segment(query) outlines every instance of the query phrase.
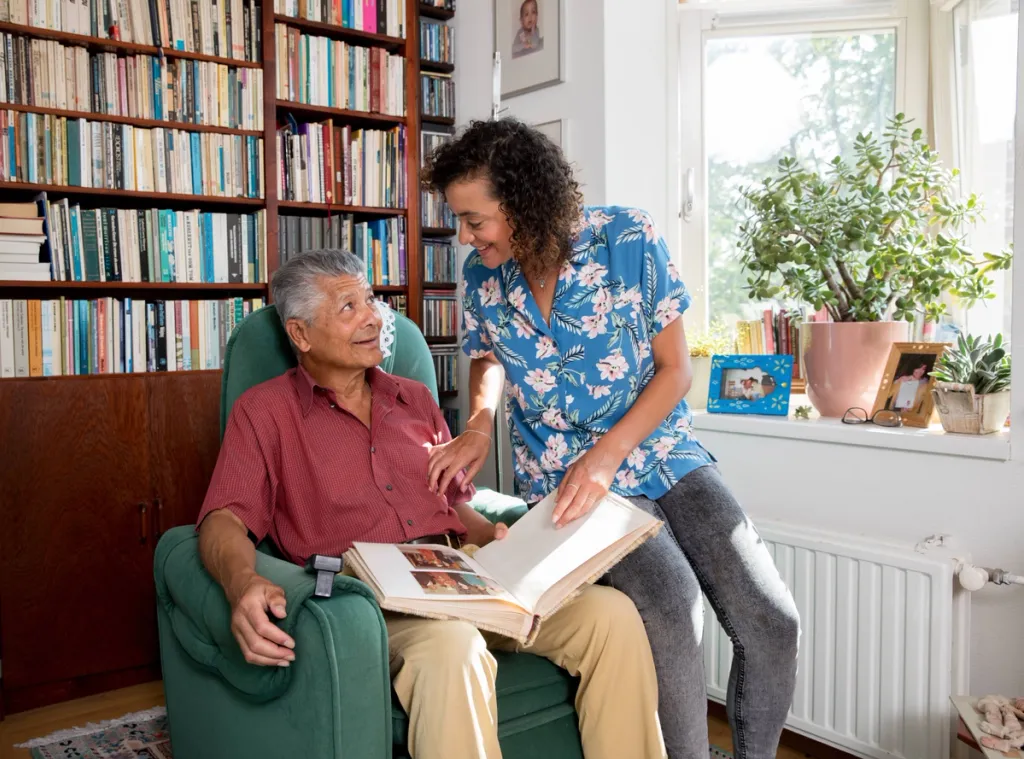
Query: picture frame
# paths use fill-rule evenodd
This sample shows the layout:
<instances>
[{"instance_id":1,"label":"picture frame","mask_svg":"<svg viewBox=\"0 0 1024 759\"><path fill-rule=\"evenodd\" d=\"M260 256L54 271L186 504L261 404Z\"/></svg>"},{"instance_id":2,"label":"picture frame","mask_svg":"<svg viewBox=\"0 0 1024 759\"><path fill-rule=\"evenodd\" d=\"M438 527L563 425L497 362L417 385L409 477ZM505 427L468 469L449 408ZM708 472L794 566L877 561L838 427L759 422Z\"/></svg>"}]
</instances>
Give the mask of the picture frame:
<instances>
[{"instance_id":1,"label":"picture frame","mask_svg":"<svg viewBox=\"0 0 1024 759\"><path fill-rule=\"evenodd\" d=\"M566 148L564 140L565 136L564 118L534 124L533 127L542 133L547 137L564 152Z\"/></svg>"},{"instance_id":2,"label":"picture frame","mask_svg":"<svg viewBox=\"0 0 1024 759\"><path fill-rule=\"evenodd\" d=\"M505 99L564 82L564 0L494 0L494 49L500 56L501 66L500 98Z\"/></svg>"},{"instance_id":3,"label":"picture frame","mask_svg":"<svg viewBox=\"0 0 1024 759\"><path fill-rule=\"evenodd\" d=\"M793 355L774 355L740 354L736 355L716 355L712 356L707 407L708 413L754 414L761 415L788 416L792 389Z\"/></svg>"},{"instance_id":4,"label":"picture frame","mask_svg":"<svg viewBox=\"0 0 1024 759\"><path fill-rule=\"evenodd\" d=\"M930 425L934 411L934 397L932 393L935 380L929 375L941 355L950 344L946 343L911 342L897 342L892 345L873 408L869 411L873 415L881 410L898 412L905 426L925 428Z\"/></svg>"}]
</instances>

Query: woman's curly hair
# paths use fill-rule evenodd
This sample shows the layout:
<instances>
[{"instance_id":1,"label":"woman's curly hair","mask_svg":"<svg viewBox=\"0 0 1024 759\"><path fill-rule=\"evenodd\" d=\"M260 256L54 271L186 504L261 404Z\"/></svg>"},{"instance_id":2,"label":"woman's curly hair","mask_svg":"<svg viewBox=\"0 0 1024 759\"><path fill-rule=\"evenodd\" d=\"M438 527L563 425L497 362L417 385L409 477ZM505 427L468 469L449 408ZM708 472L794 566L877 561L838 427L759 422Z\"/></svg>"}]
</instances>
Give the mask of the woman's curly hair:
<instances>
[{"instance_id":1,"label":"woman's curly hair","mask_svg":"<svg viewBox=\"0 0 1024 759\"><path fill-rule=\"evenodd\" d=\"M513 255L527 274L538 275L560 266L570 259L572 246L581 222L582 196L570 166L559 148L538 131L513 118L488 121L474 121L458 138L437 148L429 158L423 174L423 182L427 188L444 192L450 184L465 179L488 178L513 231L511 241Z\"/></svg>"}]
</instances>

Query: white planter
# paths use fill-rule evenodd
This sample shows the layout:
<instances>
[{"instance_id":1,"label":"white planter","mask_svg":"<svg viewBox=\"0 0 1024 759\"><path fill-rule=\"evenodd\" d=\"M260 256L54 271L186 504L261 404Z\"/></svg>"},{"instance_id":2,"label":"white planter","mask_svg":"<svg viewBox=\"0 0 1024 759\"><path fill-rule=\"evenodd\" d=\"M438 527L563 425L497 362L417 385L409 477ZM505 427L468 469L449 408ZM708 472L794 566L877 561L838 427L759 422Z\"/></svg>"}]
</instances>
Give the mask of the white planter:
<instances>
[{"instance_id":1,"label":"white planter","mask_svg":"<svg viewBox=\"0 0 1024 759\"><path fill-rule=\"evenodd\" d=\"M691 410L705 410L707 405L711 368L711 357L691 357L691 364L693 371L693 378L690 389L685 398Z\"/></svg>"},{"instance_id":2,"label":"white planter","mask_svg":"<svg viewBox=\"0 0 1024 759\"><path fill-rule=\"evenodd\" d=\"M975 395L974 386L939 381L934 384L933 395L943 429L947 432L970 434L987 434L1001 430L1004 426L1010 412L1010 390L982 395Z\"/></svg>"}]
</instances>

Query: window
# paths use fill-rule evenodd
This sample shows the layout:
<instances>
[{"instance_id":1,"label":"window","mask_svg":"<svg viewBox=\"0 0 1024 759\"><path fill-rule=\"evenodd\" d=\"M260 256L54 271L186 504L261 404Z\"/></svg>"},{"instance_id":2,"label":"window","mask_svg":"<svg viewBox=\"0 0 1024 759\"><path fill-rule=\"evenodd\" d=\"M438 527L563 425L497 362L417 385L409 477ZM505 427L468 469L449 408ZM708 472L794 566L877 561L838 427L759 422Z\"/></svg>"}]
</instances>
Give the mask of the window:
<instances>
[{"instance_id":1,"label":"window","mask_svg":"<svg viewBox=\"0 0 1024 759\"><path fill-rule=\"evenodd\" d=\"M912 125L927 128L927 0L843 2L822 0L812 3L786 3L787 11L770 12L781 3L719 3L720 11L680 10L680 160L684 188L691 188L692 213L683 214L679 232L683 274L694 296L693 314L698 327L712 320L735 321L760 318L771 304L754 303L748 298L747 277L739 263L739 224L747 216L739 190L774 173L780 157L793 154L813 168L822 168L837 155L851 157L855 136L864 131L880 135L888 119L900 111L915 119ZM726 12L730 7L753 8L756 13Z\"/></svg>"},{"instance_id":2,"label":"window","mask_svg":"<svg viewBox=\"0 0 1024 759\"><path fill-rule=\"evenodd\" d=\"M951 12L955 48L956 162L961 171L961 189L981 196L985 205L984 220L973 229L969 241L976 254L1006 249L1013 241L1014 128L1016 96L1018 5L1017 0L962 0ZM1011 272L997 272L992 275L995 298L959 316L958 322L972 333L986 335L1000 332L1009 339Z\"/></svg>"}]
</instances>

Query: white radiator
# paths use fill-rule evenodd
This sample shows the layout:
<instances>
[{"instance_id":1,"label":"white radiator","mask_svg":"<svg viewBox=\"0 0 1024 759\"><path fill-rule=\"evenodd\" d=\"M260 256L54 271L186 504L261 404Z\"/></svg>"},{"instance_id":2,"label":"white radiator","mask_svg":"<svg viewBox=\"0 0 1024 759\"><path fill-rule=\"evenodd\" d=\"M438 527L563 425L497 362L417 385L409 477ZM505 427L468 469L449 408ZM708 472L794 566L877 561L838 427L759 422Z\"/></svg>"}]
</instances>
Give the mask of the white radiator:
<instances>
[{"instance_id":1,"label":"white radiator","mask_svg":"<svg viewBox=\"0 0 1024 759\"><path fill-rule=\"evenodd\" d=\"M949 560L925 556L915 551L761 521L756 524L796 602L802 620L797 685L787 728L861 757L921 759L949 758L952 722L949 698L954 688L961 693L966 682L968 603L960 597L954 602L953 566ZM704 651L708 696L716 701L725 701L733 647L706 600Z\"/></svg>"}]
</instances>

